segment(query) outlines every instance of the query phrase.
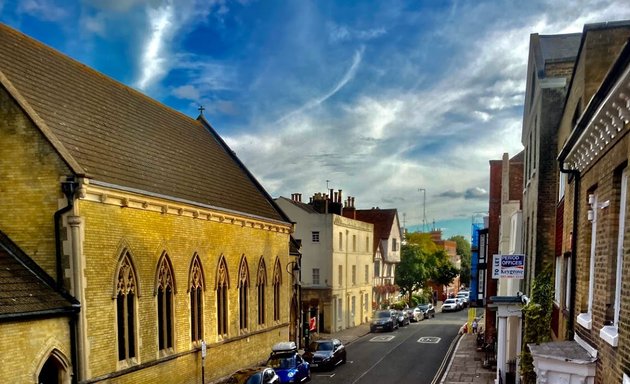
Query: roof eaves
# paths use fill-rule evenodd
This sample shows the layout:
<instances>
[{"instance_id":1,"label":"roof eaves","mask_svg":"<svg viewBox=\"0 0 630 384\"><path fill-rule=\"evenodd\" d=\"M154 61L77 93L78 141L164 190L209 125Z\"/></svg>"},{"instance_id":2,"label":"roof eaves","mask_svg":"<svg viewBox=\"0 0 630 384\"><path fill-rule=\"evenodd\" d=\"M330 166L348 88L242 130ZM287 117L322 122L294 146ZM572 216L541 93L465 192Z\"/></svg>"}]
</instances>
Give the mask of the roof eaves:
<instances>
[{"instance_id":1,"label":"roof eaves","mask_svg":"<svg viewBox=\"0 0 630 384\"><path fill-rule=\"evenodd\" d=\"M65 147L58 138L54 135L52 131L45 122L35 111L5 75L1 70L0 72L0 83L14 99L22 109L33 122L51 144L71 170L78 176L89 177L84 170Z\"/></svg>"}]
</instances>

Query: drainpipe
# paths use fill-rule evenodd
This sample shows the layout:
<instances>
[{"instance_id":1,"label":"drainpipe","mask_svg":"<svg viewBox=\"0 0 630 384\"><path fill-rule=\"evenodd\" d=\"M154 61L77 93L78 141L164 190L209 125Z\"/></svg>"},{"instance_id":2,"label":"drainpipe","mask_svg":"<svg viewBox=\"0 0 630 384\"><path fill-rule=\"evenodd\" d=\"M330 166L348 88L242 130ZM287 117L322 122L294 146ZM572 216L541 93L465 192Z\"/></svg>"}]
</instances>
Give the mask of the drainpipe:
<instances>
[{"instance_id":1,"label":"drainpipe","mask_svg":"<svg viewBox=\"0 0 630 384\"><path fill-rule=\"evenodd\" d=\"M61 188L67 200L67 206L58 210L54 214L55 237L56 257L56 282L57 288L63 288L63 279L62 256L63 251L62 248L62 242L60 237L61 221L62 215L73 209L74 203L74 194L78 188L78 184L74 179L74 177L67 177L67 179L61 183Z\"/></svg>"},{"instance_id":2,"label":"drainpipe","mask_svg":"<svg viewBox=\"0 0 630 384\"><path fill-rule=\"evenodd\" d=\"M579 171L566 169L563 166L564 162L560 160L560 172L575 176L574 177L573 216L571 244L571 265L570 288L570 300L568 324L568 340L574 340L575 297L576 283L577 247L579 212L579 199L580 177Z\"/></svg>"},{"instance_id":3,"label":"drainpipe","mask_svg":"<svg viewBox=\"0 0 630 384\"><path fill-rule=\"evenodd\" d=\"M54 214L56 270L56 283L57 289L63 289L62 247L62 243L60 235L62 215L72 210L74 206L74 195L78 188L78 184L73 177L68 177L61 184L61 189L65 196L67 201L67 206L58 210ZM77 322L80 310L80 304L78 304L76 312L72 314L69 322L70 332L71 361L72 363L72 383L75 384L78 382L78 357L77 334L78 331Z\"/></svg>"}]
</instances>

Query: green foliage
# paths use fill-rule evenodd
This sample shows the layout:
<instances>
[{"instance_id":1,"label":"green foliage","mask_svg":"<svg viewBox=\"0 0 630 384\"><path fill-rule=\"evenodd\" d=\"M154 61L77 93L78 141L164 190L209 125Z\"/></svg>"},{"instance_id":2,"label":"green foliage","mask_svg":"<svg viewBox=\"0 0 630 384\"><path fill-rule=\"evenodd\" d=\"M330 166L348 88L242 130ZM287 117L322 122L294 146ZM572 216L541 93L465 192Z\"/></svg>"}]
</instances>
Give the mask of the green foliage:
<instances>
[{"instance_id":1,"label":"green foliage","mask_svg":"<svg viewBox=\"0 0 630 384\"><path fill-rule=\"evenodd\" d=\"M430 276L431 280L441 285L449 285L460 272L450 261L448 258L448 254L443 250L439 250L433 255L435 258L435 265L432 271Z\"/></svg>"},{"instance_id":2,"label":"green foliage","mask_svg":"<svg viewBox=\"0 0 630 384\"><path fill-rule=\"evenodd\" d=\"M398 301L398 302L391 304L391 306L390 307L397 310L401 310L404 309L407 304L405 301Z\"/></svg>"},{"instance_id":3,"label":"green foliage","mask_svg":"<svg viewBox=\"0 0 630 384\"><path fill-rule=\"evenodd\" d=\"M449 240L457 242L456 243L457 254L461 256L461 260L460 281L463 285L468 286L470 285L471 277L471 244L464 236L458 235L456 236L452 236Z\"/></svg>"},{"instance_id":4,"label":"green foliage","mask_svg":"<svg viewBox=\"0 0 630 384\"><path fill-rule=\"evenodd\" d=\"M550 330L554 291L552 276L548 267L543 272L537 275L532 287L532 296L529 303L523 307L523 313L525 326L525 330L523 340L523 349L521 357L521 373L523 377L523 384L532 384L536 383L536 375L533 368L533 359L527 345L532 343L537 344L550 341L551 339L549 331L545 331L541 332L540 330Z\"/></svg>"},{"instance_id":5,"label":"green foliage","mask_svg":"<svg viewBox=\"0 0 630 384\"><path fill-rule=\"evenodd\" d=\"M424 233L412 233L406 235L407 241L401 248L401 261L396 269L395 282L400 288L402 294L407 295L407 301L412 304L412 296L413 292L425 287L428 280L432 280L438 284L447 285L451 283L455 277L459 274L459 270L450 262L448 255L443 249L438 248L436 244L431 240L430 234Z\"/></svg>"},{"instance_id":6,"label":"green foliage","mask_svg":"<svg viewBox=\"0 0 630 384\"><path fill-rule=\"evenodd\" d=\"M422 294L413 294L412 296L411 303L409 303L410 308L411 307L415 307L419 305L420 304L424 304L429 303L429 300L430 292L423 290Z\"/></svg>"},{"instance_id":7,"label":"green foliage","mask_svg":"<svg viewBox=\"0 0 630 384\"><path fill-rule=\"evenodd\" d=\"M411 296L413 292L423 287L428 277L428 275L423 260L425 257L419 245L415 244L406 244L401 247L401 261L395 271L395 278L396 284L400 287L401 293Z\"/></svg>"}]
</instances>

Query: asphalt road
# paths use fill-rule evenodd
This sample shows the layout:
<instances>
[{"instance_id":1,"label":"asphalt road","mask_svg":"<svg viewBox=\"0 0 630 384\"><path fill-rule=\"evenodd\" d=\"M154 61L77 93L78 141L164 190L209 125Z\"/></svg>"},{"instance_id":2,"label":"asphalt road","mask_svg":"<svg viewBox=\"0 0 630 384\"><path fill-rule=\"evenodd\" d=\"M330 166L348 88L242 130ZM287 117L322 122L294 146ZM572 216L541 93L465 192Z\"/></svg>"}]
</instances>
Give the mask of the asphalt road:
<instances>
[{"instance_id":1,"label":"asphalt road","mask_svg":"<svg viewBox=\"0 0 630 384\"><path fill-rule=\"evenodd\" d=\"M312 371L312 383L366 384L399 383L430 384L444 361L448 351L460 328L467 318L467 310L457 312L447 313L437 313L435 318L429 319L400 328L392 332L371 333L359 339L347 346L347 364L338 366L332 371Z\"/></svg>"}]
</instances>

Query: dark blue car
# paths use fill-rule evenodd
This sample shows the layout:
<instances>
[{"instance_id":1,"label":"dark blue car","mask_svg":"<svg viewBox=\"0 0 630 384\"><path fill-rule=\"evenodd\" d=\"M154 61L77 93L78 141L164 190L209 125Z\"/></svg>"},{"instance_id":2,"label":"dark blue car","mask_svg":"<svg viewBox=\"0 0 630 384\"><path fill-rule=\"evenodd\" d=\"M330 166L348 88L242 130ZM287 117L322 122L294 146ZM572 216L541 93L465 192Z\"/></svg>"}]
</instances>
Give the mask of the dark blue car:
<instances>
[{"instance_id":1,"label":"dark blue car","mask_svg":"<svg viewBox=\"0 0 630 384\"><path fill-rule=\"evenodd\" d=\"M310 381L310 367L308 362L306 361L299 355L296 344L293 342L282 342L274 345L272 349L272 352L267 362L267 365L274 369L274 370L279 377L281 383L298 383Z\"/></svg>"}]
</instances>

